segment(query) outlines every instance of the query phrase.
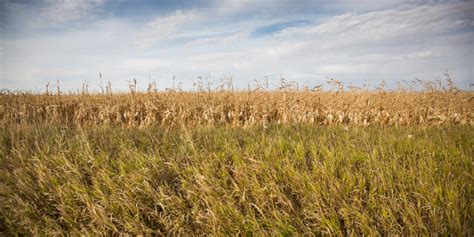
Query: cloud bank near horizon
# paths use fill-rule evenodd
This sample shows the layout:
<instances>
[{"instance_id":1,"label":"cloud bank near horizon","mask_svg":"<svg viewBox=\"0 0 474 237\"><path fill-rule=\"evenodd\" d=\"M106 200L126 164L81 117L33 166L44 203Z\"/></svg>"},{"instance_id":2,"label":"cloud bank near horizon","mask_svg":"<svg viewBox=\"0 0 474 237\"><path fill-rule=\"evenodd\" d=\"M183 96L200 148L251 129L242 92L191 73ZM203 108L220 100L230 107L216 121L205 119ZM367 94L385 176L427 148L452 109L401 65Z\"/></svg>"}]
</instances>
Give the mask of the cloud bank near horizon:
<instances>
[{"instance_id":1,"label":"cloud bank near horizon","mask_svg":"<svg viewBox=\"0 0 474 237\"><path fill-rule=\"evenodd\" d=\"M173 76L187 88L192 87L193 80L199 76L209 76L215 81L222 77L232 76L237 87L244 88L255 79L270 78L272 84L276 85L280 76L309 85L320 84L327 77L335 78L347 84L361 85L368 80L375 84L383 80L389 83L417 78L432 80L447 68L460 88L468 88L473 81L474 55L474 5L468 1L304 1L264 1L146 1L79 0L49 1L10 1L1 2L0 88L41 91L48 82L60 81L64 90L77 90L85 81L98 90L99 73L103 74L102 82L111 81L113 88L122 90L126 88L126 82L136 77L142 90L150 80L157 80L160 90L171 86Z\"/></svg>"}]
</instances>

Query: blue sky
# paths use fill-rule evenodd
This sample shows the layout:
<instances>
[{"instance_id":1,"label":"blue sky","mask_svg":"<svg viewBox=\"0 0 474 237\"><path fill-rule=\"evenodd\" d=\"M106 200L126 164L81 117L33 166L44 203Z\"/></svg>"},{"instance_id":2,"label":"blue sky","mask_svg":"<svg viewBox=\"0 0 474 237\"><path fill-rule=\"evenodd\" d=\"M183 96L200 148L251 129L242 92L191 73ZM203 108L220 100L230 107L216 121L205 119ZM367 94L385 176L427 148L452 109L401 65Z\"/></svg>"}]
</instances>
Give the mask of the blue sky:
<instances>
[{"instance_id":1,"label":"blue sky","mask_svg":"<svg viewBox=\"0 0 474 237\"><path fill-rule=\"evenodd\" d=\"M456 84L466 89L473 83L474 53L474 4L470 1L457 1L351 0L274 0L252 1L248 0L164 1L140 0L68 0L22 1L6 0L0 2L0 88L19 90L43 91L48 82L54 83L59 80L63 90L77 90L87 81L92 90L99 90L99 72L103 75L103 84L110 80L115 90L125 90L127 82L136 77L142 90L150 80L156 80L160 89L171 87L173 76L188 89L192 87L193 82L198 76L209 77L216 83L220 78L232 76L236 85L241 88L247 88L248 83L256 79L269 78L271 86L277 86L280 76L312 87L325 81L327 77L338 79L346 84L360 85L369 80L374 86L383 80L390 84L400 81L413 79L432 80L448 69Z\"/></svg>"}]
</instances>

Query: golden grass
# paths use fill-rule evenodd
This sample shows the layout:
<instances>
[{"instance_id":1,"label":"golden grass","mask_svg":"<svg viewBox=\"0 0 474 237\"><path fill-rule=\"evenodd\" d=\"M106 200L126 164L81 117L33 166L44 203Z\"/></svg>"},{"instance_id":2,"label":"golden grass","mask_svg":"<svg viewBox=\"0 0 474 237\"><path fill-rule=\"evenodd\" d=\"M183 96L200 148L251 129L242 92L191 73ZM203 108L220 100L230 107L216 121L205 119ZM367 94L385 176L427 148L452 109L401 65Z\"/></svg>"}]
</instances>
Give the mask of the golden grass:
<instances>
[{"instance_id":1,"label":"golden grass","mask_svg":"<svg viewBox=\"0 0 474 237\"><path fill-rule=\"evenodd\" d=\"M191 129L96 127L88 129L76 129L59 126L27 126L0 128L0 231L6 235L45 236L56 235L89 236L139 234L164 236L215 235L319 236L324 235L396 235L400 236L437 235L473 236L473 179L474 129L470 126L455 126L351 127L347 132L342 126L318 127L311 125L271 125L267 127L237 128L202 127Z\"/></svg>"}]
</instances>

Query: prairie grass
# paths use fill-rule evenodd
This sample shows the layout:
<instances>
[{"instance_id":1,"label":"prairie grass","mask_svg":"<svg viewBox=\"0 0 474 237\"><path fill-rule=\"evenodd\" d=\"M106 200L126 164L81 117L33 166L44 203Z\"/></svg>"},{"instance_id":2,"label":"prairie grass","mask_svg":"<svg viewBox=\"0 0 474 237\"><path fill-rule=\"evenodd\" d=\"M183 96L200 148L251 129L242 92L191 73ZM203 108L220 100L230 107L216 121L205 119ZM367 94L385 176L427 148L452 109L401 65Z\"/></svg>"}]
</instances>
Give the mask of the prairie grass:
<instances>
[{"instance_id":1,"label":"prairie grass","mask_svg":"<svg viewBox=\"0 0 474 237\"><path fill-rule=\"evenodd\" d=\"M343 234L370 235L460 235L469 236L473 234L473 180L474 130L472 125L417 126L317 126L307 123L253 125L249 127L204 125L191 128L171 128L167 126L146 126L141 128L114 126L92 126L80 128L63 123L35 123L41 117L34 117L25 124L18 123L6 124L12 118L3 114L0 134L0 231L7 235L110 235L119 233L169 235L300 235ZM34 97L2 98L4 112L7 101L12 102L7 111L26 103L30 108L45 108L53 101ZM109 102L92 96L84 105L89 113L99 115L99 111L92 110L100 101L110 108ZM76 100L71 97L60 97L54 103L66 111ZM453 105L448 111L464 111ZM279 99L265 102L278 105ZM184 97L183 101L191 103L191 98ZM164 94L157 102L168 99ZM240 101L251 101L241 96ZM220 103L209 100L207 104Z\"/></svg>"}]
</instances>

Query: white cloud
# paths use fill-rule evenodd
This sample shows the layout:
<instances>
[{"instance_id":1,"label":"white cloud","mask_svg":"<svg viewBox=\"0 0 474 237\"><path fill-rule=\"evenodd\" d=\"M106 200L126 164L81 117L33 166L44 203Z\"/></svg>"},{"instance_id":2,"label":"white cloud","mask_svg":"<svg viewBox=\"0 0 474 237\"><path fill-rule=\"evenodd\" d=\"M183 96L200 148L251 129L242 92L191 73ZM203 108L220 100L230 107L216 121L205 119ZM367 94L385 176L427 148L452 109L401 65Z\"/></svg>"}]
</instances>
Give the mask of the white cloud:
<instances>
[{"instance_id":1,"label":"white cloud","mask_svg":"<svg viewBox=\"0 0 474 237\"><path fill-rule=\"evenodd\" d=\"M95 8L103 4L106 0L52 0L48 0L44 6L39 9L39 14L43 21L48 22L61 23L80 19L81 18L87 16L88 13Z\"/></svg>"},{"instance_id":2,"label":"white cloud","mask_svg":"<svg viewBox=\"0 0 474 237\"><path fill-rule=\"evenodd\" d=\"M234 34L222 36L213 36L195 39L196 40L191 40L190 42L186 43L186 46L191 47L201 46L210 45L224 45L232 44L240 40L245 40L249 33L247 32L239 32Z\"/></svg>"},{"instance_id":3,"label":"white cloud","mask_svg":"<svg viewBox=\"0 0 474 237\"><path fill-rule=\"evenodd\" d=\"M442 4L423 6L406 5L395 9L384 10L367 13L349 13L336 16L313 26L303 27L285 30L275 36L274 42L294 42L301 45L285 53L287 63L298 62L301 67L296 66L296 71L304 71L308 68L313 68L315 73L329 73L335 77L341 77L348 81L356 78L368 77L374 80L381 78L396 80L408 79L419 72L425 72L425 79L430 79L434 75L438 74L445 68L450 68L458 72L458 81L463 84L472 79L472 75L466 74L466 65L469 61L469 55L464 49L473 47L468 39L474 35L465 29L473 21L464 14L474 7L470 4L464 3ZM273 44L272 52L278 52L282 44ZM314 68L310 65L319 65Z\"/></svg>"},{"instance_id":4,"label":"white cloud","mask_svg":"<svg viewBox=\"0 0 474 237\"><path fill-rule=\"evenodd\" d=\"M104 4L106 0L56 0L36 1L29 3L18 2L6 0L1 7L2 12L5 22L2 28L7 27L15 28L15 31L23 32L24 33L30 30L36 30L60 26L65 23L73 22L89 18Z\"/></svg>"},{"instance_id":5,"label":"white cloud","mask_svg":"<svg viewBox=\"0 0 474 237\"><path fill-rule=\"evenodd\" d=\"M472 4L459 2L422 5L398 5L392 8L387 1L380 5L370 5L368 0L364 9L379 9L374 11L346 12L328 18L315 20L310 24L290 28L262 37L253 37L250 32L258 28L280 22L290 22L299 16L282 14L277 17L263 14L252 18L227 18L221 4L209 10L196 9L185 11L176 11L163 16L158 16L143 24L132 22L125 18L111 18L93 21L85 28L74 28L59 32L47 32L26 37L5 39L2 49L2 64L1 87L33 89L42 88L49 81L61 80L66 89L78 89L84 80L97 83L99 71L104 75L104 81L111 80L115 88L125 89L127 80L135 77L144 84L150 79L157 79L160 88L170 87L172 74L190 88L194 77L210 75L217 80L219 76L232 75L236 84L244 89L250 81L270 74L271 83L277 85L280 74L291 80L319 84L326 76L354 84L363 83L367 78L376 84L380 81L410 80L416 77L428 80L440 74L445 68L449 69L457 83L464 86L473 81L472 68L473 62L472 53L474 33L472 16L466 13L474 11ZM235 16L240 11L248 11L248 6L256 3L236 2L226 10ZM83 18L94 8L90 7L73 7L76 16ZM56 21L73 21L77 19L58 15ZM283 7L285 1L274 3Z\"/></svg>"},{"instance_id":6,"label":"white cloud","mask_svg":"<svg viewBox=\"0 0 474 237\"><path fill-rule=\"evenodd\" d=\"M150 48L155 44L163 40L176 38L180 35L183 29L182 28L188 26L186 25L195 22L201 18L202 16L193 11L184 11L177 10L173 14L161 17L158 17L151 21L145 24L145 25L139 34L136 41L136 45L140 48Z\"/></svg>"},{"instance_id":7,"label":"white cloud","mask_svg":"<svg viewBox=\"0 0 474 237\"><path fill-rule=\"evenodd\" d=\"M370 69L371 66L367 64L326 64L321 66L317 69L322 73L327 74L340 74L359 73L368 73Z\"/></svg>"}]
</instances>

